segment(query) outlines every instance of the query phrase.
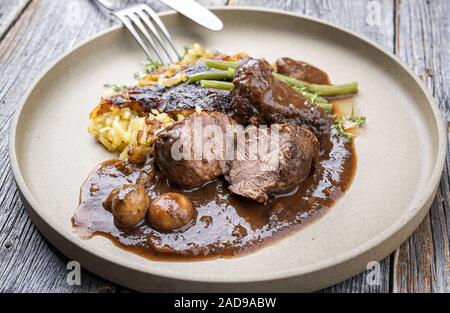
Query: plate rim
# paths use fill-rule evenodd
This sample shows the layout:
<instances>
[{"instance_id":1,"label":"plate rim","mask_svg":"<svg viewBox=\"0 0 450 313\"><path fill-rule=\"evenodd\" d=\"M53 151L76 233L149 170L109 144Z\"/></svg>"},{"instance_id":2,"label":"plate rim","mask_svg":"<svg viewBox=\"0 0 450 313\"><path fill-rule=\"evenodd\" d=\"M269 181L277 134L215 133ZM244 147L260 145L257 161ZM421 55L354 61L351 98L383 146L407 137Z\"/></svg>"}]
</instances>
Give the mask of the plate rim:
<instances>
[{"instance_id":1,"label":"plate rim","mask_svg":"<svg viewBox=\"0 0 450 313\"><path fill-rule=\"evenodd\" d=\"M232 278L224 279L220 277L187 275L179 272L166 270L156 269L150 266L145 270L134 268L129 263L125 264L115 259L110 259L80 245L72 238L59 231L58 227L47 221L44 217L42 206L34 197L22 175L17 157L16 144L16 137L19 121L23 110L32 92L45 76L61 61L82 47L112 32L122 29L122 25L112 26L84 40L58 57L41 71L33 81L18 103L11 123L9 137L9 155L12 171L18 188L27 203L33 211L43 222L60 236L85 252L95 257L118 266L123 267L136 272L174 279L196 282L221 283L252 283L296 277L310 274L338 266L372 251L390 239L397 235L424 210L428 211L427 203L434 197L442 175L447 151L447 140L443 118L435 98L427 87L403 60L374 41L353 31L320 19L293 12L274 9L246 6L219 6L208 8L213 11L238 11L268 13L292 17L320 24L347 34L368 44L394 61L406 71L413 79L425 96L432 110L437 129L438 143L437 142L438 153L434 168L426 187L417 201L409 206L408 210L388 228L379 233L369 240L343 253L313 264L302 266L297 268L269 273L260 273L249 279ZM159 14L159 16L176 15L175 11L171 10ZM32 216L28 213L39 230L40 223L35 222ZM51 238L42 232L49 241L54 242ZM407 239L408 237L402 236L402 242Z\"/></svg>"}]
</instances>

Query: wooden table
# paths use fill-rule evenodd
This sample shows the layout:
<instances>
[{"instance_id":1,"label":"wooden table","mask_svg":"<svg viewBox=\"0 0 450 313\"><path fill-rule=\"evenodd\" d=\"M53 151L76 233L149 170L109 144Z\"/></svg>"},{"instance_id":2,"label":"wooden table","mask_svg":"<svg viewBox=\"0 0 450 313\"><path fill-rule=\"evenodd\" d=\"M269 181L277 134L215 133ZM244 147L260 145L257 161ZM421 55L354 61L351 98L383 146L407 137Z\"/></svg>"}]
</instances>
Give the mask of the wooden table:
<instances>
[{"instance_id":1,"label":"wooden table","mask_svg":"<svg viewBox=\"0 0 450 313\"><path fill-rule=\"evenodd\" d=\"M125 289L86 271L82 272L82 286L69 286L66 282L68 260L44 239L28 217L19 198L9 163L8 152L8 135L10 121L17 104L40 72L57 57L80 42L118 22L107 17L88 0L0 0L0 250L0 292L123 292ZM274 0L202 0L203 5L253 5L287 10L323 19L365 35L400 57L424 80L437 99L450 133L450 99L450 0L290 0L286 1ZM369 284L372 272L361 274L323 291L328 292L450 292L450 213L449 200L450 190L449 161L447 160L437 195L430 212L414 235L395 252L380 263L379 284ZM159 11L168 9L150 0L149 4Z\"/></svg>"}]
</instances>

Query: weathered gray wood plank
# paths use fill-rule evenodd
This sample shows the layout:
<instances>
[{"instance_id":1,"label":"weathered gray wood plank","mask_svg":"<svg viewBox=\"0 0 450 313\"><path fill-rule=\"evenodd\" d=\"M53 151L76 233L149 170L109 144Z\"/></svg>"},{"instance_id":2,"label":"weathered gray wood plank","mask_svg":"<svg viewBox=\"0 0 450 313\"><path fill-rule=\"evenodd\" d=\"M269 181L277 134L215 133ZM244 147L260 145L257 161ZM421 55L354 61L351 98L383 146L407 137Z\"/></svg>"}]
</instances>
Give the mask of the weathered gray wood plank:
<instances>
[{"instance_id":1,"label":"weathered gray wood plank","mask_svg":"<svg viewBox=\"0 0 450 313\"><path fill-rule=\"evenodd\" d=\"M24 11L31 1L32 0L17 0L13 1L5 0L0 1L0 41L4 36L12 25L17 21L20 16Z\"/></svg>"},{"instance_id":2,"label":"weathered gray wood plank","mask_svg":"<svg viewBox=\"0 0 450 313\"><path fill-rule=\"evenodd\" d=\"M450 19L448 15L450 8L450 2L441 0L434 1L415 0L411 1L398 1L396 48L397 53L432 90L447 121L450 117L450 105L449 101L450 79L449 72L450 48L449 44L450 34ZM450 252L449 248L450 226L450 207L449 202L450 190L449 181L449 154L438 192L429 214L414 235L397 251L393 265L393 292L450 292Z\"/></svg>"},{"instance_id":3,"label":"weathered gray wood plank","mask_svg":"<svg viewBox=\"0 0 450 313\"><path fill-rule=\"evenodd\" d=\"M345 0L337 1L315 0L310 1L306 0L275 1L271 0L262 1L252 0L230 0L229 5L259 6L290 11L322 19L364 35L373 40L385 48L390 51L394 51L394 35L395 31L394 14L394 2L390 0L377 1L378 6L374 9L370 4L374 1L364 0ZM379 284L369 284L367 273L363 273L331 288L326 288L323 292L389 292L390 258L388 257L380 263L380 271ZM374 20L370 14L379 8L379 16Z\"/></svg>"},{"instance_id":4,"label":"weathered gray wood plank","mask_svg":"<svg viewBox=\"0 0 450 313\"><path fill-rule=\"evenodd\" d=\"M397 0L398 7L397 12L398 16L397 23L396 49L398 54L415 72L420 77L424 80L437 99L441 110L449 122L450 118L450 109L449 98L450 90L449 86L450 72L450 46L449 42L450 36L450 18L448 13L450 8L450 2L443 0L435 0L431 1L423 0L401 1Z\"/></svg>"}]
</instances>

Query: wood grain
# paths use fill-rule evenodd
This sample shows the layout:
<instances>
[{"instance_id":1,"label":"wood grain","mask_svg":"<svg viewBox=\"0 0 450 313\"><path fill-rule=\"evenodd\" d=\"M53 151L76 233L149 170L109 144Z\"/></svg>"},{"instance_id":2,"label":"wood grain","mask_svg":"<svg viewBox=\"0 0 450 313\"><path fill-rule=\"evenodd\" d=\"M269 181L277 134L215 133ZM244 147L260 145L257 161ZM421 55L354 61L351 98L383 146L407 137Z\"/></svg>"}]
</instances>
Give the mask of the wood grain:
<instances>
[{"instance_id":1,"label":"wood grain","mask_svg":"<svg viewBox=\"0 0 450 313\"><path fill-rule=\"evenodd\" d=\"M19 19L21 15L27 7L31 2L31 0L21 0L11 1L3 0L0 4L0 41L8 31L15 23Z\"/></svg>"},{"instance_id":2,"label":"wood grain","mask_svg":"<svg viewBox=\"0 0 450 313\"><path fill-rule=\"evenodd\" d=\"M39 233L29 219L20 201L9 166L7 141L10 119L18 102L40 72L59 55L83 40L116 23L88 0L20 0L12 1L0 0L0 216L0 292L121 292L126 290L87 272L83 272L81 286L70 287L66 282L66 265L68 260L51 246ZM205 0L200 2L207 5L252 5L287 10L320 18L365 35L390 51L395 52L415 70L433 91L448 122L450 117L449 92L450 80L449 18L450 2L446 0L381 0L377 1L363 0L283 0ZM431 212L414 235L397 252L392 259L388 258L380 264L380 284L372 285L367 282L369 276L364 273L323 291L326 292L362 292L449 291L450 269L449 244L450 228L449 189L449 160L447 162L439 190ZM380 9L380 20L375 26L368 18L374 4ZM158 11L168 8L153 1L145 1ZM121 1L125 5L133 1Z\"/></svg>"},{"instance_id":3,"label":"wood grain","mask_svg":"<svg viewBox=\"0 0 450 313\"><path fill-rule=\"evenodd\" d=\"M449 88L450 86L449 65L450 55L449 43L450 35L450 19L448 14L450 7L450 1L438 1L414 0L412 1L397 1L397 28L396 47L397 53L415 72L423 80L432 91L447 122L450 118ZM450 292L450 252L449 248L450 216L449 197L450 193L449 180L449 159L450 155L448 152L446 164L437 195L429 214L411 238L396 252L393 264L393 277L392 286L394 292Z\"/></svg>"}]
</instances>

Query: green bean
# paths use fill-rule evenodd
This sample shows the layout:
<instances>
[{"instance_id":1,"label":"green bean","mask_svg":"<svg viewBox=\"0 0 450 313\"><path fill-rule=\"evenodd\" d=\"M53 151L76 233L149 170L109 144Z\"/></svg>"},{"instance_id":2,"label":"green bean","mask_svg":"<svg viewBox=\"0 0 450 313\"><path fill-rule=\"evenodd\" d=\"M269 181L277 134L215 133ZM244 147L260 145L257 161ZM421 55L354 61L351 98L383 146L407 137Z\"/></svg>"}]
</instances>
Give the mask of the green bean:
<instances>
[{"instance_id":1,"label":"green bean","mask_svg":"<svg viewBox=\"0 0 450 313\"><path fill-rule=\"evenodd\" d=\"M188 82L192 83L195 82L202 80L224 80L233 79L235 73L234 69L230 68L227 70L219 70L202 72L194 74L188 77Z\"/></svg>"},{"instance_id":2,"label":"green bean","mask_svg":"<svg viewBox=\"0 0 450 313\"><path fill-rule=\"evenodd\" d=\"M325 85L311 84L310 83L308 88L312 91L317 93L322 96L334 96L343 95L354 94L358 92L358 84L357 82L353 82L351 83L340 85L329 85L331 86Z\"/></svg>"},{"instance_id":3,"label":"green bean","mask_svg":"<svg viewBox=\"0 0 450 313\"><path fill-rule=\"evenodd\" d=\"M316 102L315 105L317 107L327 112L332 112L333 108L333 104L328 102L326 103L320 103Z\"/></svg>"},{"instance_id":4,"label":"green bean","mask_svg":"<svg viewBox=\"0 0 450 313\"><path fill-rule=\"evenodd\" d=\"M340 85L325 85L313 84L295 79L278 73L273 73L275 77L286 83L291 86L296 86L301 88L304 87L310 92L319 94L321 96L335 96L340 95L353 94L358 92L358 82L353 82L348 84Z\"/></svg>"},{"instance_id":5,"label":"green bean","mask_svg":"<svg viewBox=\"0 0 450 313\"><path fill-rule=\"evenodd\" d=\"M241 62L234 62L230 61L218 60L206 59L205 61L205 65L209 67L223 70L227 70L230 68L234 69L238 67L240 63Z\"/></svg>"},{"instance_id":6,"label":"green bean","mask_svg":"<svg viewBox=\"0 0 450 313\"><path fill-rule=\"evenodd\" d=\"M218 89L227 90L231 90L234 88L234 84L229 82L220 81L212 80L202 80L200 81L201 87L206 88Z\"/></svg>"},{"instance_id":7,"label":"green bean","mask_svg":"<svg viewBox=\"0 0 450 313\"><path fill-rule=\"evenodd\" d=\"M188 76L188 82L192 83L195 82L202 80L224 80L229 78L229 74L228 71L224 71L220 70L222 71L210 71L197 73L192 75Z\"/></svg>"}]
</instances>

